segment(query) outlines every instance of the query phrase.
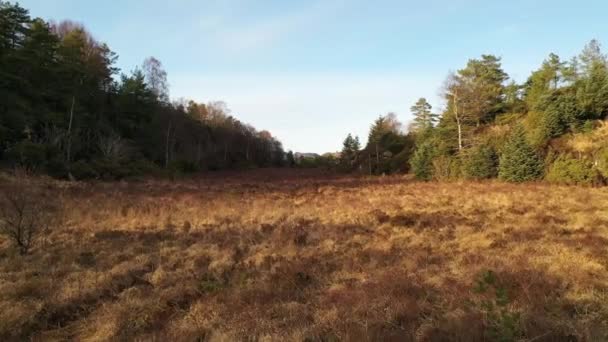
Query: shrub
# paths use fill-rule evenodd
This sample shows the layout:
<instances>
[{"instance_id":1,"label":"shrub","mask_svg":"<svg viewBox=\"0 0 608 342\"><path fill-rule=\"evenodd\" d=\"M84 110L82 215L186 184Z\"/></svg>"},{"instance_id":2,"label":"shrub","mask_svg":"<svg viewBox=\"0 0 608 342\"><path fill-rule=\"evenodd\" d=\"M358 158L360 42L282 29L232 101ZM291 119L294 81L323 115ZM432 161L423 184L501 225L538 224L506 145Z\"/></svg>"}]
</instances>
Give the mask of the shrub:
<instances>
[{"instance_id":1,"label":"shrub","mask_svg":"<svg viewBox=\"0 0 608 342\"><path fill-rule=\"evenodd\" d=\"M51 177L63 179L67 177L69 171L67 166L65 162L62 160L58 158L54 158L49 161L46 167L46 171Z\"/></svg>"},{"instance_id":2,"label":"shrub","mask_svg":"<svg viewBox=\"0 0 608 342\"><path fill-rule=\"evenodd\" d=\"M148 160L141 158L142 159L137 159L127 164L127 168L130 176L139 176L149 174L155 174L159 172L158 166L152 162Z\"/></svg>"},{"instance_id":3,"label":"shrub","mask_svg":"<svg viewBox=\"0 0 608 342\"><path fill-rule=\"evenodd\" d=\"M437 154L435 146L431 142L427 141L420 144L417 148L410 162L412 170L414 174L417 179L426 180L430 180L433 176L433 160Z\"/></svg>"},{"instance_id":4,"label":"shrub","mask_svg":"<svg viewBox=\"0 0 608 342\"><path fill-rule=\"evenodd\" d=\"M97 171L95 170L94 166L87 162L82 160L73 163L70 167L70 172L74 178L78 180L89 179L97 178L99 175Z\"/></svg>"},{"instance_id":5,"label":"shrub","mask_svg":"<svg viewBox=\"0 0 608 342\"><path fill-rule=\"evenodd\" d=\"M608 147L599 151L599 152L596 159L597 161L597 166L598 170L601 174L603 177L608 178Z\"/></svg>"},{"instance_id":6,"label":"shrub","mask_svg":"<svg viewBox=\"0 0 608 342\"><path fill-rule=\"evenodd\" d=\"M597 180L599 175L590 162L572 158L562 155L557 158L550 166L546 176L546 180L553 183L576 185L574 184L583 185L591 185Z\"/></svg>"},{"instance_id":7,"label":"shrub","mask_svg":"<svg viewBox=\"0 0 608 342\"><path fill-rule=\"evenodd\" d=\"M511 309L509 305L511 301L506 287L499 280L494 272L490 270L486 270L478 276L473 291L478 297L472 301L484 314L486 322L486 329L485 334L489 341L502 341L507 342L520 340L522 336L522 323L520 313Z\"/></svg>"},{"instance_id":8,"label":"shrub","mask_svg":"<svg viewBox=\"0 0 608 342\"><path fill-rule=\"evenodd\" d=\"M11 148L8 154L10 159L18 166L27 170L32 171L36 170L44 166L46 162L46 149L45 145L34 143L30 141L21 141Z\"/></svg>"},{"instance_id":9,"label":"shrub","mask_svg":"<svg viewBox=\"0 0 608 342\"><path fill-rule=\"evenodd\" d=\"M499 177L503 180L513 182L522 182L535 180L540 178L543 172L542 163L535 150L530 146L526 140L524 131L522 127L518 127L512 134L503 149L499 165Z\"/></svg>"},{"instance_id":10,"label":"shrub","mask_svg":"<svg viewBox=\"0 0 608 342\"><path fill-rule=\"evenodd\" d=\"M456 179L461 177L461 162L458 157L454 157L442 155L433 159L432 163L433 169L433 178L437 180L445 180Z\"/></svg>"},{"instance_id":11,"label":"shrub","mask_svg":"<svg viewBox=\"0 0 608 342\"><path fill-rule=\"evenodd\" d=\"M179 174L180 173L194 173L200 171L200 167L197 163L185 160L177 160L170 163L169 168L170 169Z\"/></svg>"},{"instance_id":12,"label":"shrub","mask_svg":"<svg viewBox=\"0 0 608 342\"><path fill-rule=\"evenodd\" d=\"M495 151L491 146L481 145L472 149L464 156L463 161L462 170L464 177L471 179L484 179L493 178L498 175L498 157Z\"/></svg>"},{"instance_id":13,"label":"shrub","mask_svg":"<svg viewBox=\"0 0 608 342\"><path fill-rule=\"evenodd\" d=\"M94 161L91 166L98 175L98 177L104 180L118 180L126 177L130 175L130 168L122 164L118 161L104 158L105 159L99 159Z\"/></svg>"},{"instance_id":14,"label":"shrub","mask_svg":"<svg viewBox=\"0 0 608 342\"><path fill-rule=\"evenodd\" d=\"M24 255L28 253L39 237L47 233L50 226L56 217L55 214L57 209L53 201L53 197L40 186L24 175L20 174L16 178L14 182L3 187L1 191L0 202L0 233L6 236L19 250L20 254Z\"/></svg>"}]
</instances>

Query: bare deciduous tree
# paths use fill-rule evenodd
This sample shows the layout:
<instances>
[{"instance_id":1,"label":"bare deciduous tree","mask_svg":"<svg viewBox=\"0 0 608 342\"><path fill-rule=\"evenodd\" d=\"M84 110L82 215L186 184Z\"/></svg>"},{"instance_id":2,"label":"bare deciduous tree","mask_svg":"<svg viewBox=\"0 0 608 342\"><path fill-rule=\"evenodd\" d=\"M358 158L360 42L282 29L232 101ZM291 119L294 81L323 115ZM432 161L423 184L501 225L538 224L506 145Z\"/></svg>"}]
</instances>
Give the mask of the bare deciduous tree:
<instances>
[{"instance_id":1,"label":"bare deciduous tree","mask_svg":"<svg viewBox=\"0 0 608 342\"><path fill-rule=\"evenodd\" d=\"M56 203L47 191L37 182L32 180L22 173L18 173L14 180L0 188L0 233L9 238L19 250L20 254L24 255L28 253L41 236L48 233L53 224L56 220L57 207Z\"/></svg>"},{"instance_id":2,"label":"bare deciduous tree","mask_svg":"<svg viewBox=\"0 0 608 342\"><path fill-rule=\"evenodd\" d=\"M125 141L117 134L112 133L106 136L100 136L98 139L98 147L101 153L106 159L114 161L121 161L127 156L128 152L128 147Z\"/></svg>"},{"instance_id":3,"label":"bare deciduous tree","mask_svg":"<svg viewBox=\"0 0 608 342\"><path fill-rule=\"evenodd\" d=\"M154 57L149 57L144 61L143 66L143 70L145 75L146 81L152 91L156 96L158 100L168 103L169 101L169 85L167 79L167 72L163 68L162 64L159 60Z\"/></svg>"}]
</instances>

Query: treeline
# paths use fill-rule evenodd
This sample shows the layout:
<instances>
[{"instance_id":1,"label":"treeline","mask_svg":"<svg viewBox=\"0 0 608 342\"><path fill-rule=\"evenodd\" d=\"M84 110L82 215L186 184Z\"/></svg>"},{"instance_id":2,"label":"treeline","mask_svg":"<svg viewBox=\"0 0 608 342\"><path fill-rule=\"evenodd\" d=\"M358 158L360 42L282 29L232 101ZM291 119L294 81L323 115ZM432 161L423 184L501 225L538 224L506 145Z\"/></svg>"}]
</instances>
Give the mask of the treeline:
<instances>
[{"instance_id":1,"label":"treeline","mask_svg":"<svg viewBox=\"0 0 608 342\"><path fill-rule=\"evenodd\" d=\"M350 136L346 138L340 158L335 166L347 171L368 172L372 174L411 171L418 179L478 179L499 178L506 181L522 182L544 179L552 182L570 184L604 184L608 176L608 126L605 121L608 114L608 61L596 40L587 44L581 54L566 61L552 53L523 85L515 83L502 68L500 58L492 55L483 55L478 59L471 59L464 68L448 76L442 91L446 106L437 114L423 97L410 108L415 120L403 131L392 114L380 118L372 126L367 145L361 150L357 140Z\"/></svg>"},{"instance_id":2,"label":"treeline","mask_svg":"<svg viewBox=\"0 0 608 342\"><path fill-rule=\"evenodd\" d=\"M160 61L154 58L147 58L142 66L127 74L120 74L115 65L117 56L107 45L96 40L82 25L71 22L51 23L30 16L27 10L18 5L0 1L0 163L6 167L18 166L33 171L60 177L113 179L157 172L169 173L283 165L285 157L281 143L266 131L259 131L231 116L225 104L218 102L203 104L183 100L170 103L167 76Z\"/></svg>"}]
</instances>

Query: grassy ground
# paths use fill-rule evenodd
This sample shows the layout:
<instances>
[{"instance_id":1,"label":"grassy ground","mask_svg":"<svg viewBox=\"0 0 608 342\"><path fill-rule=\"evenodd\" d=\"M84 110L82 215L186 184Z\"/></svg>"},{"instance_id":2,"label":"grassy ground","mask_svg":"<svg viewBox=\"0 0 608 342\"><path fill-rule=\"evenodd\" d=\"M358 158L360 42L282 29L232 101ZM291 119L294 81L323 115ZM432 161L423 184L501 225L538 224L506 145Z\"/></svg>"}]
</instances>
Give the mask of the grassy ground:
<instances>
[{"instance_id":1,"label":"grassy ground","mask_svg":"<svg viewBox=\"0 0 608 342\"><path fill-rule=\"evenodd\" d=\"M608 341L608 189L493 183L419 183L400 177L369 178L344 178L273 171L216 176L199 180L100 184L50 184L63 210L61 228L56 228L24 258L0 238L0 340L182 340L357 341L393 340L398 341Z\"/></svg>"}]
</instances>

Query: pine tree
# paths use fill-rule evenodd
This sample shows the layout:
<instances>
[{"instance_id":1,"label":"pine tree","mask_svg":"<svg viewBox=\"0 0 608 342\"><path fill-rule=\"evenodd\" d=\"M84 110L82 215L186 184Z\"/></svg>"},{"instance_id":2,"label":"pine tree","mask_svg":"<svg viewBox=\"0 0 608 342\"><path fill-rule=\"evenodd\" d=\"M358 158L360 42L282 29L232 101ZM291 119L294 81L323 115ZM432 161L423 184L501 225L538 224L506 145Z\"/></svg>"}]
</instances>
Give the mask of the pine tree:
<instances>
[{"instance_id":1,"label":"pine tree","mask_svg":"<svg viewBox=\"0 0 608 342\"><path fill-rule=\"evenodd\" d=\"M425 98L420 98L410 109L414 117L413 124L413 128L415 132L422 132L434 126L438 120L438 115L432 113L432 107Z\"/></svg>"},{"instance_id":2,"label":"pine tree","mask_svg":"<svg viewBox=\"0 0 608 342\"><path fill-rule=\"evenodd\" d=\"M542 176L543 170L543 166L541 161L535 150L526 142L525 132L522 127L517 127L505 145L500 158L499 171L499 178L506 181L515 182L521 182L537 180Z\"/></svg>"}]
</instances>

